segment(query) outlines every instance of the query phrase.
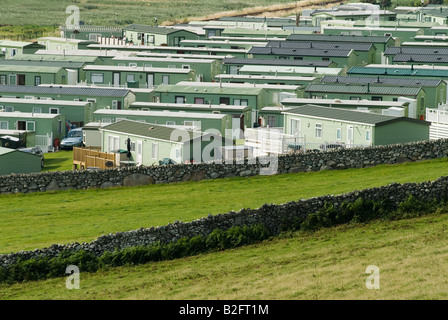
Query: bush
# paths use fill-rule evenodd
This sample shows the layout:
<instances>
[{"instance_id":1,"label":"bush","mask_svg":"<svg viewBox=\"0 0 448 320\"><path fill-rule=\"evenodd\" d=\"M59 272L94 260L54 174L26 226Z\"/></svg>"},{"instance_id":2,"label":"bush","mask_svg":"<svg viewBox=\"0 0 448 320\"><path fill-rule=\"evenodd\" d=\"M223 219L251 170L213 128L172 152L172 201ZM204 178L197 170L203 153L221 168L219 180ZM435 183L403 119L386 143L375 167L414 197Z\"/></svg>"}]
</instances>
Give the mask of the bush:
<instances>
[{"instance_id":1,"label":"bush","mask_svg":"<svg viewBox=\"0 0 448 320\"><path fill-rule=\"evenodd\" d=\"M183 238L177 241L169 243L165 243L157 242L151 245L145 246L132 247L112 252L106 252L99 257L97 257L90 253L82 250L76 252L64 251L58 256L54 258L38 258L26 260L19 260L7 269L0 268L0 282L5 282L9 283L34 280L40 280L57 277L62 277L66 275L66 268L70 265L75 265L83 272L95 272L102 268L113 267L128 265L137 265L147 263L152 261L169 260L198 254L213 250L221 250L240 246L260 241L266 239L270 236L268 231L263 225L233 227L225 231L218 229L214 230L208 237L198 236L190 238Z\"/></svg>"}]
</instances>

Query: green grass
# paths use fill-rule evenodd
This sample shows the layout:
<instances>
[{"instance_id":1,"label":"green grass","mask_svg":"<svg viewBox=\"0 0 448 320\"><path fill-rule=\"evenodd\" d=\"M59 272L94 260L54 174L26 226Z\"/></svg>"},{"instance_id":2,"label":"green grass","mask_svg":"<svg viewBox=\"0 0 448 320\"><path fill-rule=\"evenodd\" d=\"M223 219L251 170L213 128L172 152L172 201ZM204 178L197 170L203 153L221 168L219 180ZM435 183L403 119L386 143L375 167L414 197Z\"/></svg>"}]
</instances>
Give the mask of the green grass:
<instances>
[{"instance_id":1,"label":"green grass","mask_svg":"<svg viewBox=\"0 0 448 320\"><path fill-rule=\"evenodd\" d=\"M46 153L45 156L45 164L43 169L42 170L43 172L48 171L65 171L72 170L73 166L73 152L72 150L68 151L61 150L61 151L50 153Z\"/></svg>"},{"instance_id":2,"label":"green grass","mask_svg":"<svg viewBox=\"0 0 448 320\"><path fill-rule=\"evenodd\" d=\"M25 194L0 195L0 253L39 248L56 243L85 242L90 241L103 234L155 226L165 225L176 220L187 222L212 214L224 213L243 208L257 208L266 203L280 204L285 202L327 194L336 194L394 183L433 181L448 172L448 159L433 160L395 165L385 165L368 168L252 177L210 180L169 184L152 185L143 187L87 190L74 190L58 192Z\"/></svg>"},{"instance_id":3,"label":"green grass","mask_svg":"<svg viewBox=\"0 0 448 320\"><path fill-rule=\"evenodd\" d=\"M314 233L298 232L246 247L169 261L157 262L139 266L111 268L97 273L80 273L80 290L67 290L65 286L66 278L9 285L0 285L0 298L5 299L136 299L216 300L239 299L250 300L265 299L269 300L334 299L445 299L448 291L448 240L446 236L448 214L433 214L420 218L396 221L374 222L364 225L348 225L321 230ZM370 265L378 266L380 273L380 290L370 290L366 289L366 268Z\"/></svg>"},{"instance_id":4,"label":"green grass","mask_svg":"<svg viewBox=\"0 0 448 320\"><path fill-rule=\"evenodd\" d=\"M71 15L66 13L66 8L71 5L77 6L80 11L80 18L86 25L125 26L133 23L144 24L154 24L156 16L159 23L166 21L181 21L189 17L202 16L224 11L239 10L252 7L294 3L290 0L238 0L216 1L190 0L116 0L44 0L40 1L30 0L3 0L0 9L1 24L26 25L50 25L58 27L65 24L66 19Z\"/></svg>"}]
</instances>

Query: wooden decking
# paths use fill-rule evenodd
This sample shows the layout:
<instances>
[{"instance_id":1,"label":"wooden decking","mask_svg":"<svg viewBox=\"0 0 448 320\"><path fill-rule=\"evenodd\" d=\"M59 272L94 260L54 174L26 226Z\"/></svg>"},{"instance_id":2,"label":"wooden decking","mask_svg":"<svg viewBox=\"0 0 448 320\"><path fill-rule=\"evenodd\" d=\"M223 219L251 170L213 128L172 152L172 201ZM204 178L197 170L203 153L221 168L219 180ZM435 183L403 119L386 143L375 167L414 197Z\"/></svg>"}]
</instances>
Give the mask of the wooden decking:
<instances>
[{"instance_id":1,"label":"wooden decking","mask_svg":"<svg viewBox=\"0 0 448 320\"><path fill-rule=\"evenodd\" d=\"M101 152L99 148L90 147L86 148L73 147L73 170L81 169L94 168L103 169L107 169L116 167L116 159L114 153L109 153Z\"/></svg>"}]
</instances>

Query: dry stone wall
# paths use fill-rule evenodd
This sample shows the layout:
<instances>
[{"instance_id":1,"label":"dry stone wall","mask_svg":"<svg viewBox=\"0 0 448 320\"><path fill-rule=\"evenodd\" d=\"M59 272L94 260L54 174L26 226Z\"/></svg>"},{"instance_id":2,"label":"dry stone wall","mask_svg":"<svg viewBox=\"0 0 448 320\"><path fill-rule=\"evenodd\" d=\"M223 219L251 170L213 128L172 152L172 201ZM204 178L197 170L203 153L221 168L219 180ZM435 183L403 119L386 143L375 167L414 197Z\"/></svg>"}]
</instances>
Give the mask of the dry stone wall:
<instances>
[{"instance_id":1,"label":"dry stone wall","mask_svg":"<svg viewBox=\"0 0 448 320\"><path fill-rule=\"evenodd\" d=\"M261 170L267 170L274 169L273 173L279 174L312 171L355 168L360 168L384 164L390 164L439 158L448 157L448 139L442 139L430 141L365 148L340 149L326 152L315 152L286 155L269 158L250 159L241 162L222 163L181 164L162 166L116 168L104 170L91 170L56 172L48 172L32 174L16 174L4 176L0 176L0 194L39 192L74 189L105 188L124 186L131 186L188 181L197 181L205 179L213 179L234 177L239 176L243 177L264 174Z\"/></svg>"},{"instance_id":2,"label":"dry stone wall","mask_svg":"<svg viewBox=\"0 0 448 320\"><path fill-rule=\"evenodd\" d=\"M448 177L443 177L433 182L397 184L397 183L386 186L347 193L335 196L329 195L307 199L301 199L280 205L266 204L256 209L243 209L237 212L233 211L224 214L212 215L189 222L176 221L164 226L153 227L104 235L91 242L83 243L57 244L45 248L0 255L0 266L6 268L16 262L18 258L26 260L39 257L54 257L65 251L73 251L84 250L98 256L107 251L112 251L137 246L149 245L158 241L167 243L178 240L184 237L192 237L200 235L206 236L216 229L226 230L234 226L263 224L273 235L280 233L285 226L289 226L298 218L302 218L322 208L326 203L338 206L345 202L352 202L359 198L376 201L387 199L397 206L412 195L419 200L446 199L448 192Z\"/></svg>"}]
</instances>

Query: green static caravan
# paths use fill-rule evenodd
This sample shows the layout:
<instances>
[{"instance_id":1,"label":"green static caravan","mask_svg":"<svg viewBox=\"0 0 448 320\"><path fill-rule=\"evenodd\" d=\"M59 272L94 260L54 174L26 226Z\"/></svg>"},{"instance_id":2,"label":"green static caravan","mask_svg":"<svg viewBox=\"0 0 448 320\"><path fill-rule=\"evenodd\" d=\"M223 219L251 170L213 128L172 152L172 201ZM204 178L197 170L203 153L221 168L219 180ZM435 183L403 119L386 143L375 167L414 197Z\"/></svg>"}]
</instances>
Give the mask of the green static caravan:
<instances>
[{"instance_id":1,"label":"green static caravan","mask_svg":"<svg viewBox=\"0 0 448 320\"><path fill-rule=\"evenodd\" d=\"M220 60L212 59L195 59L173 58L136 57L116 57L111 60L113 65L134 67L157 68L166 68L189 69L193 70L195 73L195 80L208 82L213 80L213 77L221 72L221 64Z\"/></svg>"},{"instance_id":2,"label":"green static caravan","mask_svg":"<svg viewBox=\"0 0 448 320\"><path fill-rule=\"evenodd\" d=\"M3 129L0 125L0 147L11 148L30 147L35 145L35 132L33 131L19 130L15 130ZM10 122L3 122L3 125L5 125Z\"/></svg>"},{"instance_id":3,"label":"green static caravan","mask_svg":"<svg viewBox=\"0 0 448 320\"><path fill-rule=\"evenodd\" d=\"M240 57L247 57L247 50L235 49L204 48L199 48L168 46L147 46L125 45L122 46L118 45L90 44L87 49L98 50L112 50L134 52L151 52L155 53L176 54L189 54L214 55Z\"/></svg>"},{"instance_id":4,"label":"green static caravan","mask_svg":"<svg viewBox=\"0 0 448 320\"><path fill-rule=\"evenodd\" d=\"M385 77L404 78L441 79L447 81L448 77L448 66L438 66L416 65L379 65L373 64L362 67L353 67L347 71L347 75L352 76L376 76Z\"/></svg>"},{"instance_id":5,"label":"green static caravan","mask_svg":"<svg viewBox=\"0 0 448 320\"><path fill-rule=\"evenodd\" d=\"M336 20L359 21L357 20L366 21L377 21L375 20L384 21L396 21L396 13L391 11L383 10L362 10L332 11L322 12L322 9L317 12L311 14L312 22L312 26L320 26L321 21L332 20Z\"/></svg>"},{"instance_id":6,"label":"green static caravan","mask_svg":"<svg viewBox=\"0 0 448 320\"><path fill-rule=\"evenodd\" d=\"M196 81L196 76L195 71L191 69L173 68L157 68L139 67L105 66L87 66L83 68L86 72L87 83L92 84L107 85L115 87L150 88L163 84L170 84L177 83L181 81Z\"/></svg>"},{"instance_id":7,"label":"green static caravan","mask_svg":"<svg viewBox=\"0 0 448 320\"><path fill-rule=\"evenodd\" d=\"M131 148L131 155L130 160L133 164L146 166L157 165L166 158L171 159L177 163L192 162L198 163L203 161L222 160L222 146L233 146L233 141L217 135L195 131L174 127L151 124L127 120L123 120L116 123L110 124L99 129L102 133L102 152L109 152L121 149L127 150L128 138Z\"/></svg>"},{"instance_id":8,"label":"green static caravan","mask_svg":"<svg viewBox=\"0 0 448 320\"><path fill-rule=\"evenodd\" d=\"M304 105L304 106L289 110L284 112L285 119L284 133L295 135L302 137L307 145L307 149L321 149L322 146L329 145L339 145L343 147L363 147L423 141L429 140L429 130L430 122L404 117L398 117L375 114L352 110L348 110L311 105Z\"/></svg>"},{"instance_id":9,"label":"green static caravan","mask_svg":"<svg viewBox=\"0 0 448 320\"><path fill-rule=\"evenodd\" d=\"M345 75L345 70L341 68L325 67L300 67L278 66L261 66L245 65L239 69L239 74L244 75L250 75L287 76L300 76L313 77L320 78L326 75Z\"/></svg>"},{"instance_id":10,"label":"green static caravan","mask_svg":"<svg viewBox=\"0 0 448 320\"><path fill-rule=\"evenodd\" d=\"M11 40L0 40L0 50L6 59L10 59L12 58L17 54L34 54L37 50L41 49L45 49L45 46L39 44L35 42L9 41Z\"/></svg>"},{"instance_id":11,"label":"green static caravan","mask_svg":"<svg viewBox=\"0 0 448 320\"><path fill-rule=\"evenodd\" d=\"M309 84L315 82L319 82L317 77L304 76L306 77L296 76L285 76L251 75L227 74L220 74L214 77L216 82L229 83L243 83L262 84L279 85L283 85L304 86L305 87Z\"/></svg>"},{"instance_id":12,"label":"green static caravan","mask_svg":"<svg viewBox=\"0 0 448 320\"><path fill-rule=\"evenodd\" d=\"M402 97L416 100L416 117L420 118L424 117L426 110L426 92L420 87L401 87L377 85L370 85L368 82L366 85L350 84L343 85L333 84L310 84L305 90L305 95L307 98L328 99L361 100L365 99L375 101L398 101Z\"/></svg>"},{"instance_id":13,"label":"green static caravan","mask_svg":"<svg viewBox=\"0 0 448 320\"><path fill-rule=\"evenodd\" d=\"M269 103L269 93L266 89L252 86L254 85L234 87L215 85L199 86L195 83L188 83L173 85L159 85L154 91L153 101L163 103L197 104L218 105L226 105L249 106L252 110L252 119L258 119L257 111Z\"/></svg>"},{"instance_id":14,"label":"green static caravan","mask_svg":"<svg viewBox=\"0 0 448 320\"><path fill-rule=\"evenodd\" d=\"M259 112L259 116L257 120L258 124L258 127L282 128L284 127L284 117L283 112L284 112L289 110L293 108L286 107L282 105L283 106L274 106L266 107L262 108ZM293 99L294 98L288 98L284 100Z\"/></svg>"},{"instance_id":15,"label":"green static caravan","mask_svg":"<svg viewBox=\"0 0 448 320\"><path fill-rule=\"evenodd\" d=\"M96 56L69 55L63 54L56 51L58 53L53 54L46 50L40 50L33 54L18 54L11 59L13 61L28 61L57 62L82 63L83 65L96 64L102 64L100 57Z\"/></svg>"},{"instance_id":16,"label":"green static caravan","mask_svg":"<svg viewBox=\"0 0 448 320\"><path fill-rule=\"evenodd\" d=\"M402 47L388 47L384 53L386 60L386 65L401 64L412 64L416 65L423 64L429 64L442 65L446 62L446 57L448 54L448 47L438 46L420 46L416 47L408 46Z\"/></svg>"},{"instance_id":17,"label":"green static caravan","mask_svg":"<svg viewBox=\"0 0 448 320\"><path fill-rule=\"evenodd\" d=\"M397 46L404 42L413 40L415 36L424 36L424 30L416 28L396 28L374 27L340 27L334 26L332 27L328 27L322 28L322 33L326 35L344 35L367 36L382 36L391 37L395 38L396 44Z\"/></svg>"},{"instance_id":18,"label":"green static caravan","mask_svg":"<svg viewBox=\"0 0 448 320\"><path fill-rule=\"evenodd\" d=\"M0 175L20 174L24 174L41 172L41 159L39 155L35 155L31 153L21 151L13 149L0 147Z\"/></svg>"},{"instance_id":19,"label":"green static caravan","mask_svg":"<svg viewBox=\"0 0 448 320\"><path fill-rule=\"evenodd\" d=\"M200 37L200 35L194 32L186 30L178 29L167 27L152 26L144 25L132 24L128 26L123 28L123 36L126 40L126 42L131 43L135 45L148 46L160 46L164 45L169 46L179 46L180 41L188 39L194 40L198 40Z\"/></svg>"},{"instance_id":20,"label":"green static caravan","mask_svg":"<svg viewBox=\"0 0 448 320\"><path fill-rule=\"evenodd\" d=\"M242 28L226 28L221 32L221 36L226 37L246 37L257 38L261 40L264 40L268 38L280 38L285 39L294 32L290 30L285 30L277 28L267 28L269 29L263 28L252 29Z\"/></svg>"},{"instance_id":21,"label":"green static caravan","mask_svg":"<svg viewBox=\"0 0 448 320\"><path fill-rule=\"evenodd\" d=\"M286 108L290 109L299 107L310 104L326 107L362 111L386 115L409 116L416 112L410 108L411 104L406 98L406 100L392 101L373 101L365 99L359 100L328 99L306 98L288 98L283 100L282 101L282 105Z\"/></svg>"},{"instance_id":22,"label":"green static caravan","mask_svg":"<svg viewBox=\"0 0 448 320\"><path fill-rule=\"evenodd\" d=\"M330 60L324 61L313 60L313 61L306 60L290 59L272 59L238 58L226 58L222 60L222 73L227 74L235 75L239 74L239 70L244 66L248 65L261 66L269 66L298 67L336 67L336 63Z\"/></svg>"},{"instance_id":23,"label":"green static caravan","mask_svg":"<svg viewBox=\"0 0 448 320\"><path fill-rule=\"evenodd\" d=\"M0 65L0 85L34 86L41 84L67 84L69 76L69 71L61 67L34 66L26 65Z\"/></svg>"},{"instance_id":24,"label":"green static caravan","mask_svg":"<svg viewBox=\"0 0 448 320\"><path fill-rule=\"evenodd\" d=\"M18 85L23 85L36 86L42 84L69 84L73 85L86 80L83 68L86 64L82 62L62 61L27 60L21 60L11 59L0 61L0 67L9 67L13 71L17 70L17 74L15 82ZM14 84L14 76L11 77L7 76L0 80L2 84L3 81L10 80L9 84ZM29 67L29 71L24 71Z\"/></svg>"},{"instance_id":25,"label":"green static caravan","mask_svg":"<svg viewBox=\"0 0 448 320\"><path fill-rule=\"evenodd\" d=\"M0 111L9 112L43 113L44 114L63 114L69 122L76 124L80 126L90 121L92 117L93 109L92 103L88 102L71 101L61 100L52 100L30 99L17 99L0 98Z\"/></svg>"},{"instance_id":26,"label":"green static caravan","mask_svg":"<svg viewBox=\"0 0 448 320\"><path fill-rule=\"evenodd\" d=\"M434 43L446 43L448 39L448 37L445 35L436 35L438 36L432 35L418 35L413 38L414 39L410 39L406 42L415 42Z\"/></svg>"},{"instance_id":27,"label":"green static caravan","mask_svg":"<svg viewBox=\"0 0 448 320\"><path fill-rule=\"evenodd\" d=\"M252 109L250 106L234 105L222 105L200 104L191 104L169 103L141 102L134 102L129 108L129 110L152 111L160 111L187 112L215 114L230 114L232 117L232 129L238 128L244 130L244 127L251 127L254 120L251 118L252 114Z\"/></svg>"},{"instance_id":28,"label":"green static caravan","mask_svg":"<svg viewBox=\"0 0 448 320\"><path fill-rule=\"evenodd\" d=\"M214 130L225 137L227 130L238 129L244 130L243 121L238 118L238 125L236 128L232 128L232 115L228 114L205 113L178 111L171 111L165 110L161 111L119 110L101 109L94 112L94 121L104 123L112 123L123 120L131 120L162 125L194 127L203 132L210 130Z\"/></svg>"},{"instance_id":29,"label":"green static caravan","mask_svg":"<svg viewBox=\"0 0 448 320\"><path fill-rule=\"evenodd\" d=\"M82 62L88 65L111 65L110 60L116 56L126 56L131 54L132 52L127 51L107 50L95 50L88 49L84 50L38 50L35 55L43 60L65 61Z\"/></svg>"},{"instance_id":30,"label":"green static caravan","mask_svg":"<svg viewBox=\"0 0 448 320\"><path fill-rule=\"evenodd\" d=\"M56 50L60 51L65 50L80 50L87 49L87 46L98 42L94 41L84 40L79 39L75 39L56 37L42 37L37 39L37 42L45 47L46 50Z\"/></svg>"},{"instance_id":31,"label":"green static caravan","mask_svg":"<svg viewBox=\"0 0 448 320\"><path fill-rule=\"evenodd\" d=\"M255 42L251 41L223 40L222 41L218 40L182 40L179 46L182 47L205 48L233 49L248 50L255 46L265 46L267 43L267 41L261 41Z\"/></svg>"},{"instance_id":32,"label":"green static caravan","mask_svg":"<svg viewBox=\"0 0 448 320\"><path fill-rule=\"evenodd\" d=\"M212 57L207 55L199 54L180 54L166 53L144 52L136 52L132 54L134 55L133 56L144 58L164 58L195 59L210 59L222 61L223 60L228 57L225 55L213 55Z\"/></svg>"},{"instance_id":33,"label":"green static caravan","mask_svg":"<svg viewBox=\"0 0 448 320\"><path fill-rule=\"evenodd\" d=\"M135 102L135 94L128 89L116 88L84 87L83 86L43 85L30 87L28 86L12 86L6 85L4 86L0 86L0 98L5 98L53 100L84 101L91 102L94 110L99 108L126 109L131 103Z\"/></svg>"},{"instance_id":34,"label":"green static caravan","mask_svg":"<svg viewBox=\"0 0 448 320\"><path fill-rule=\"evenodd\" d=\"M383 53L387 47L396 46L396 42L394 38L390 36L367 36L345 35L336 35L314 34L293 34L286 39L288 41L315 42L331 42L354 43L366 43L373 44L376 49L376 54L375 61L380 61L384 64L384 60Z\"/></svg>"},{"instance_id":35,"label":"green static caravan","mask_svg":"<svg viewBox=\"0 0 448 320\"><path fill-rule=\"evenodd\" d=\"M334 52L338 50L353 50L356 60L350 63L358 65L363 65L375 62L376 58L376 48L373 44L369 43L341 42L321 42L317 41L313 42L295 41L269 41L266 47L285 48L294 50L293 56L295 60L304 60L300 55L295 55L302 50L318 49L322 50L326 50L329 52ZM334 59L328 59L329 61Z\"/></svg>"},{"instance_id":36,"label":"green static caravan","mask_svg":"<svg viewBox=\"0 0 448 320\"><path fill-rule=\"evenodd\" d=\"M46 114L18 112L0 112L0 127L3 128L5 127L9 130L24 130L35 133L35 142L27 141L31 144L28 146L39 146L44 153L48 152L53 145L54 139L61 139L65 137L66 130L65 129L66 120L64 115L58 114Z\"/></svg>"},{"instance_id":37,"label":"green static caravan","mask_svg":"<svg viewBox=\"0 0 448 320\"><path fill-rule=\"evenodd\" d=\"M415 21L402 21L398 20L394 21L376 21L372 22L368 21L356 21L334 20L329 20L321 23L321 28L331 27L335 26L340 27L352 27L356 28L365 27L388 28L394 28L407 29L409 28L414 29L418 29L422 30L424 35L433 35L433 31L432 28L441 26L436 23L423 22Z\"/></svg>"},{"instance_id":38,"label":"green static caravan","mask_svg":"<svg viewBox=\"0 0 448 320\"><path fill-rule=\"evenodd\" d=\"M211 88L211 87L223 89L226 88L233 88L241 92L246 89L258 88L266 90L267 94L267 98L264 102L265 106L281 106L281 100L287 97L295 97L302 96L303 94L304 87L297 85L292 85L264 84L266 83L258 84L253 84L247 83L243 84L231 83L201 82L193 84L200 90L202 88ZM187 82L180 82L176 85L183 86L190 86L191 84ZM241 105L241 103L237 103L237 105Z\"/></svg>"},{"instance_id":39,"label":"green static caravan","mask_svg":"<svg viewBox=\"0 0 448 320\"><path fill-rule=\"evenodd\" d=\"M292 59L314 61L333 61L338 68L346 69L357 65L358 57L354 50L350 49L333 50L309 48L300 48L296 49L294 48L272 47L253 47L247 52L256 59Z\"/></svg>"},{"instance_id":40,"label":"green static caravan","mask_svg":"<svg viewBox=\"0 0 448 320\"><path fill-rule=\"evenodd\" d=\"M357 64L373 63L377 54L377 50L374 44L366 42L346 42L318 41L320 40L312 41L297 41L290 40L286 41L268 41L267 47L285 48L294 49L312 49L331 50L329 51L338 50L353 50L357 57Z\"/></svg>"},{"instance_id":41,"label":"green static caravan","mask_svg":"<svg viewBox=\"0 0 448 320\"><path fill-rule=\"evenodd\" d=\"M62 38L76 39L81 40L98 42L98 38L101 37L112 38L110 37L121 38L123 35L123 28L121 27L92 26L84 25L77 26L68 26L70 27L62 26L60 28Z\"/></svg>"},{"instance_id":42,"label":"green static caravan","mask_svg":"<svg viewBox=\"0 0 448 320\"><path fill-rule=\"evenodd\" d=\"M343 84L351 84L366 85L368 82L371 85L379 85L401 87L420 87L424 89L426 93L426 108L437 108L447 102L447 82L441 79L430 79L414 77L404 78L400 78L376 76L367 76L363 77L359 76L349 76L333 77L329 76L321 79L321 83Z\"/></svg>"}]
</instances>

